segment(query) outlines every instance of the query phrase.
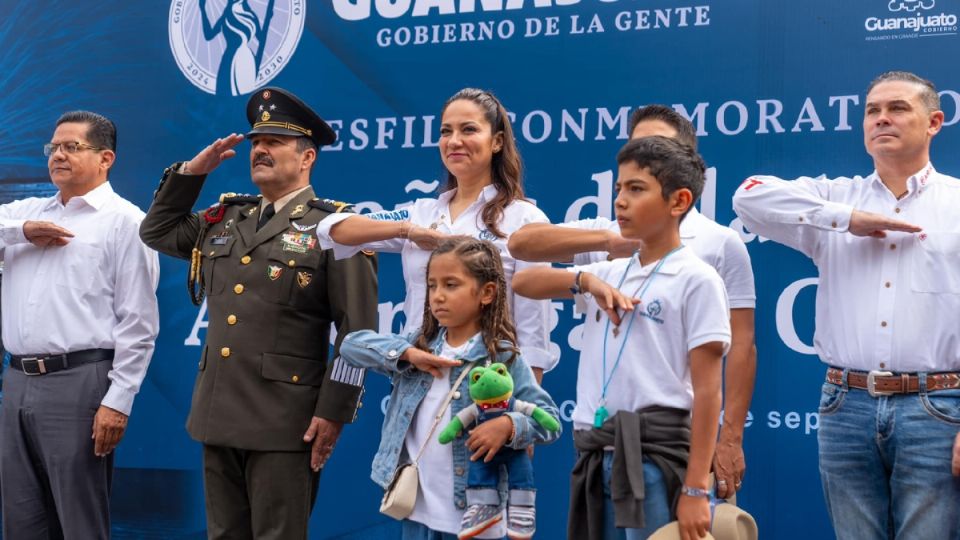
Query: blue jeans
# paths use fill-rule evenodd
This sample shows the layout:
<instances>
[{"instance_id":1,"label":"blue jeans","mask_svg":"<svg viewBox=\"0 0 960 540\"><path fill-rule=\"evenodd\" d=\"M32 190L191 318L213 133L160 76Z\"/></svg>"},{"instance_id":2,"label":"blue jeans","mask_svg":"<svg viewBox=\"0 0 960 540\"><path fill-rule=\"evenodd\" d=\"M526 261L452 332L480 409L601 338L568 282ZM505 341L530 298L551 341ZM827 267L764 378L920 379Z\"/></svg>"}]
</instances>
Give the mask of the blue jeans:
<instances>
[{"instance_id":1,"label":"blue jeans","mask_svg":"<svg viewBox=\"0 0 960 540\"><path fill-rule=\"evenodd\" d=\"M401 522L401 540L457 540L457 534L448 533L435 531L418 522L406 519Z\"/></svg>"},{"instance_id":2,"label":"blue jeans","mask_svg":"<svg viewBox=\"0 0 960 540\"><path fill-rule=\"evenodd\" d=\"M482 458L469 463L467 489L480 488L491 488L495 490L498 486L500 466L505 464L508 476L508 489L518 489L531 490L535 489L534 474L531 460L525 448L518 450L503 446L489 463L484 463Z\"/></svg>"},{"instance_id":3,"label":"blue jeans","mask_svg":"<svg viewBox=\"0 0 960 540\"><path fill-rule=\"evenodd\" d=\"M616 528L613 504L611 499L610 484L613 456L613 451L605 451L603 460L604 492L605 501L604 510L605 523L604 528L604 540L644 540L659 528L672 521L670 509L670 504L662 471L653 463L644 458L643 463L643 468L645 496L643 506L645 521L645 527L641 529Z\"/></svg>"},{"instance_id":4,"label":"blue jeans","mask_svg":"<svg viewBox=\"0 0 960 540\"><path fill-rule=\"evenodd\" d=\"M960 479L951 475L952 446L960 425L960 389L926 393L924 384L920 393L873 397L866 391L824 383L819 408L820 420L818 434L821 479L829 512L838 540L923 539L960 540Z\"/></svg>"},{"instance_id":5,"label":"blue jeans","mask_svg":"<svg viewBox=\"0 0 960 540\"><path fill-rule=\"evenodd\" d=\"M432 530L425 525L411 520L406 519L401 522L402 527L401 534L401 540L457 540L457 534L440 532Z\"/></svg>"}]
</instances>

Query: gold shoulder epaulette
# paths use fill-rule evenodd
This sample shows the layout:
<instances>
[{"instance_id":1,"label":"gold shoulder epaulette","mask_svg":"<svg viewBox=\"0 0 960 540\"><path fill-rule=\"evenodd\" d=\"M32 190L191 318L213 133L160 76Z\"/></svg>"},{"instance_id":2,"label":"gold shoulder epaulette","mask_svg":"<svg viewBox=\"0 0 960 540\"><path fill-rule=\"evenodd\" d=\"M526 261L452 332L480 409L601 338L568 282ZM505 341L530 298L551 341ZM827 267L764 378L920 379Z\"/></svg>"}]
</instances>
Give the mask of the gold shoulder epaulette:
<instances>
[{"instance_id":1,"label":"gold shoulder epaulette","mask_svg":"<svg viewBox=\"0 0 960 540\"><path fill-rule=\"evenodd\" d=\"M308 202L309 206L326 211L330 213L353 212L352 204L344 202L332 200L333 199L321 199L315 198Z\"/></svg>"},{"instance_id":2,"label":"gold shoulder epaulette","mask_svg":"<svg viewBox=\"0 0 960 540\"><path fill-rule=\"evenodd\" d=\"M261 196L257 195L243 194L239 194L231 192L221 194L219 201L220 204L239 204L258 203Z\"/></svg>"}]
</instances>

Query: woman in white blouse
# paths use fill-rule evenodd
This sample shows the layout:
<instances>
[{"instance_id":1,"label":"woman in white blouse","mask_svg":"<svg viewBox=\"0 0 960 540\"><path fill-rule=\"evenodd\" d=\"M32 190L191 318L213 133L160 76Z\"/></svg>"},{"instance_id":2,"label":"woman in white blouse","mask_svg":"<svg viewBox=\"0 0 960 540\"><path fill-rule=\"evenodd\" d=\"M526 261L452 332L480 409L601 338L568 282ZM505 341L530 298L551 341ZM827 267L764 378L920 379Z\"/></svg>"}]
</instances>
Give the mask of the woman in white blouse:
<instances>
[{"instance_id":1,"label":"woman in white blouse","mask_svg":"<svg viewBox=\"0 0 960 540\"><path fill-rule=\"evenodd\" d=\"M507 249L507 240L510 234L528 223L549 223L545 214L524 198L521 161L510 121L502 104L491 92L466 87L448 99L442 110L439 147L441 160L447 172L447 188L435 199L421 199L405 209L363 215L338 213L331 215L318 226L317 235L323 248L333 248L338 258L349 256L362 249L401 254L406 290L404 309L407 331L417 329L422 323L426 293L426 265L431 251L444 236L465 235L491 241L498 247L503 260L506 281L509 285L514 272L532 264L513 259ZM551 369L557 362L557 354L551 351L549 336L549 301L532 300L516 295L510 290L508 294L522 354L539 379L543 371Z\"/></svg>"}]
</instances>

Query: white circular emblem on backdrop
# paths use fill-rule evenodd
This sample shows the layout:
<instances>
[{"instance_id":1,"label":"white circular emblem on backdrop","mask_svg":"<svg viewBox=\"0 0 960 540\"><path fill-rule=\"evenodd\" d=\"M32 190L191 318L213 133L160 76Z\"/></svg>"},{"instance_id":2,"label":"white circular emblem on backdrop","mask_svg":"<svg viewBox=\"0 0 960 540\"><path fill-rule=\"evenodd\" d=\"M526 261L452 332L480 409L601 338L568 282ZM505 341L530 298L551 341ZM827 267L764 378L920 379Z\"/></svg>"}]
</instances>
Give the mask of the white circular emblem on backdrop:
<instances>
[{"instance_id":1,"label":"white circular emblem on backdrop","mask_svg":"<svg viewBox=\"0 0 960 540\"><path fill-rule=\"evenodd\" d=\"M295 50L303 32L306 4L305 0L172 0L169 21L169 39L174 58L183 74L197 87L211 94L239 96L250 93L269 82L287 65Z\"/></svg>"}]
</instances>

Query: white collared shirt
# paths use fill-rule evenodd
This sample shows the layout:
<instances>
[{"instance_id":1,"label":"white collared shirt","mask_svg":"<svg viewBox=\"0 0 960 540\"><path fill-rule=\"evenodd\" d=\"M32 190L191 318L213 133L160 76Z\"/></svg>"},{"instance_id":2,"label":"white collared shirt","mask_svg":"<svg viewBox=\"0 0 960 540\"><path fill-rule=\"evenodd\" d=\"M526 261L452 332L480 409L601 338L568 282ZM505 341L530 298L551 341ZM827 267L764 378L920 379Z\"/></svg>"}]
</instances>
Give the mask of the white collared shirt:
<instances>
[{"instance_id":1,"label":"white collared shirt","mask_svg":"<svg viewBox=\"0 0 960 540\"><path fill-rule=\"evenodd\" d=\"M691 410L693 402L693 389L690 375L689 351L710 342L723 342L725 354L731 341L729 308L723 283L717 272L685 246L667 257L659 271L653 275L659 260L642 267L636 256L569 268L570 272L587 271L615 287L629 269L620 291L637 298L642 288L647 287L632 315L624 316L616 336L607 316L600 309L595 298L577 295L577 306L586 314L576 388L577 398L572 417L575 429L591 429L599 406L604 382L610 380L604 406L611 417L621 410L631 411L655 405ZM614 369L618 356L622 356L619 365Z\"/></svg>"},{"instance_id":2,"label":"white collared shirt","mask_svg":"<svg viewBox=\"0 0 960 540\"><path fill-rule=\"evenodd\" d=\"M481 215L482 207L498 193L497 187L491 184L483 189L476 200L453 221L450 217L449 204L456 190L445 191L436 199L418 199L411 206L397 210L365 214L369 218L378 220L407 221L421 227L435 227L441 232L453 235L465 235L489 241L498 247L503 263L507 288L507 297L517 330L518 345L525 360L529 365L549 371L555 366L559 358L559 351L554 351L550 341L550 301L529 299L513 293L511 283L513 274L524 268L547 265L516 260L508 253L507 238L497 238L485 228ZM403 310L406 320L404 332L419 328L422 324L426 291L426 268L431 252L418 248L415 243L399 238L353 246L343 246L332 241L328 233L334 225L357 214L339 213L328 215L315 229L322 249L333 249L337 259L351 256L363 249L401 254L406 293ZM505 208L498 228L507 236L528 223L550 223L544 213L528 201L516 200Z\"/></svg>"},{"instance_id":3,"label":"white collared shirt","mask_svg":"<svg viewBox=\"0 0 960 540\"><path fill-rule=\"evenodd\" d=\"M754 309L756 304L756 297L753 272L749 255L746 246L738 234L728 227L719 224L704 216L694 206L680 224L680 234L682 243L691 248L695 255L714 268L722 278L727 292L731 309L745 308ZM607 230L620 234L618 222L605 218L599 217L560 224L561 227L589 230ZM608 252L587 252L575 255L574 264L583 265L607 260Z\"/></svg>"},{"instance_id":4,"label":"white collared shirt","mask_svg":"<svg viewBox=\"0 0 960 540\"><path fill-rule=\"evenodd\" d=\"M734 207L744 224L753 232L790 246L812 258L820 273L816 301L814 348L822 361L830 365L866 371L879 369L900 372L960 370L960 324L956 321L960 308L960 219L956 219L960 201L960 180L936 172L930 163L907 180L908 193L898 201L875 172L865 178L800 178L791 182L768 176L758 176L745 181L734 195ZM888 232L886 238L857 237L847 232L853 209L876 213L923 227L922 233Z\"/></svg>"},{"instance_id":5,"label":"white collared shirt","mask_svg":"<svg viewBox=\"0 0 960 540\"><path fill-rule=\"evenodd\" d=\"M115 356L108 376L111 382L101 404L128 415L150 362L159 328L159 318L156 294L159 272L158 254L141 243L138 226L145 215L141 210L115 193L108 181L83 196L74 196L63 206L59 194L49 198L29 198L0 206L0 256L4 262L2 286L2 336L4 345L11 354L56 354L91 349L115 349ZM75 234L66 246L40 248L28 242L23 233L23 224L27 221L51 221Z\"/></svg>"}]
</instances>

